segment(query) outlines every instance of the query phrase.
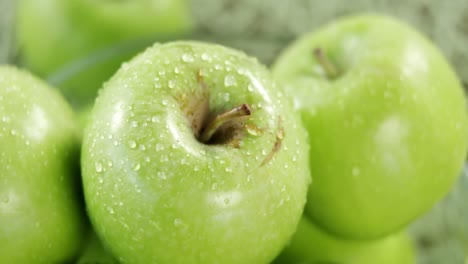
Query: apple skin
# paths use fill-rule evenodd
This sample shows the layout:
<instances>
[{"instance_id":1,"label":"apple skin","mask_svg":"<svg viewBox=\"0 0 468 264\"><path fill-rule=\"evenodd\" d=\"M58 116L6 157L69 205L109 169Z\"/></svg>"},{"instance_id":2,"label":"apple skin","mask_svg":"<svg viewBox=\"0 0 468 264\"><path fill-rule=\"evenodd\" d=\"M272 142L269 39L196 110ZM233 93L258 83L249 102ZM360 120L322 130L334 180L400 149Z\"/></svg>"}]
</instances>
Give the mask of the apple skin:
<instances>
[{"instance_id":1,"label":"apple skin","mask_svg":"<svg viewBox=\"0 0 468 264\"><path fill-rule=\"evenodd\" d=\"M467 114L463 90L452 68L436 48L423 36L407 25L391 18L378 15L363 15L343 18L301 38L287 48L278 58L273 67L273 74L284 85L287 92L292 95L296 109L301 112L303 123L309 133L310 153L310 165L314 183L309 187L306 213L315 223L330 232L343 237L368 239L381 237L398 230L426 211L450 189L462 167L467 147ZM340 72L336 79L327 78L322 67L313 56L314 48L320 48Z\"/></svg>"},{"instance_id":2,"label":"apple skin","mask_svg":"<svg viewBox=\"0 0 468 264\"><path fill-rule=\"evenodd\" d=\"M60 263L71 260L80 250L87 227L78 172L80 143L77 123L73 112L62 96L42 81L28 73L9 66L0 66L0 172L0 251L0 263Z\"/></svg>"},{"instance_id":3,"label":"apple skin","mask_svg":"<svg viewBox=\"0 0 468 264\"><path fill-rule=\"evenodd\" d=\"M128 60L136 54L143 48L153 43L155 39L165 40L180 36L192 29L191 17L186 0L163 1L155 0L123 1L52 0L22 0L18 2L17 29L17 37L22 63L34 72L62 90L66 98L77 108L94 101L98 90L102 85L119 67L122 62Z\"/></svg>"},{"instance_id":4,"label":"apple skin","mask_svg":"<svg viewBox=\"0 0 468 264\"><path fill-rule=\"evenodd\" d=\"M282 90L273 80L269 71L254 59L234 50L216 45L197 42L175 42L163 45L156 44L125 64L105 85L97 99L84 134L82 153L83 183L89 215L98 235L120 262L135 263L269 263L281 250L294 232L302 214L310 178L306 133ZM218 114L245 103L250 105L252 113L236 131L238 147L227 144L202 144L196 138L187 116L196 111L205 99L209 100L209 113Z\"/></svg>"},{"instance_id":5,"label":"apple skin","mask_svg":"<svg viewBox=\"0 0 468 264\"><path fill-rule=\"evenodd\" d=\"M296 231L287 247L282 252L273 263L278 264L321 263L371 264L416 264L413 243L407 233L403 232L392 234L387 237L369 241L360 241L346 240L332 236L320 229L305 217L303 217L300 222Z\"/></svg>"}]
</instances>

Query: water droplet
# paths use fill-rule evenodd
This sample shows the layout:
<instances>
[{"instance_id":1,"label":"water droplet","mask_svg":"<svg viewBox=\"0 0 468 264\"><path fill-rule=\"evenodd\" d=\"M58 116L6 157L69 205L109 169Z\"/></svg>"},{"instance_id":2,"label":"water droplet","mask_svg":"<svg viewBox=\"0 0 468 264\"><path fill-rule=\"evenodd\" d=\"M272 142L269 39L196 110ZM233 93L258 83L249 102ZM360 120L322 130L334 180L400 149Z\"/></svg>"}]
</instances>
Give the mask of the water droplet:
<instances>
[{"instance_id":1,"label":"water droplet","mask_svg":"<svg viewBox=\"0 0 468 264\"><path fill-rule=\"evenodd\" d=\"M212 59L210 55L206 53L204 53L201 55L201 59L205 61L210 62L212 61Z\"/></svg>"},{"instance_id":2,"label":"water droplet","mask_svg":"<svg viewBox=\"0 0 468 264\"><path fill-rule=\"evenodd\" d=\"M103 168L102 163L98 162L95 163L95 169L97 173L102 172Z\"/></svg>"},{"instance_id":3,"label":"water droplet","mask_svg":"<svg viewBox=\"0 0 468 264\"><path fill-rule=\"evenodd\" d=\"M146 148L145 145L141 144L139 145L139 149L143 151L147 149Z\"/></svg>"},{"instance_id":4,"label":"water droplet","mask_svg":"<svg viewBox=\"0 0 468 264\"><path fill-rule=\"evenodd\" d=\"M103 183L103 178L102 177L98 177L98 181L99 183Z\"/></svg>"},{"instance_id":5,"label":"water droplet","mask_svg":"<svg viewBox=\"0 0 468 264\"><path fill-rule=\"evenodd\" d=\"M138 127L138 122L136 121L132 121L131 124L131 126L135 128Z\"/></svg>"},{"instance_id":6,"label":"water droplet","mask_svg":"<svg viewBox=\"0 0 468 264\"><path fill-rule=\"evenodd\" d=\"M228 87L236 85L236 80L234 76L232 75L226 75L224 81L225 86Z\"/></svg>"},{"instance_id":7,"label":"water droplet","mask_svg":"<svg viewBox=\"0 0 468 264\"><path fill-rule=\"evenodd\" d=\"M3 118L2 116L2 121L6 123L10 122L10 117L6 116L4 116Z\"/></svg>"},{"instance_id":8,"label":"water droplet","mask_svg":"<svg viewBox=\"0 0 468 264\"><path fill-rule=\"evenodd\" d=\"M163 106L167 106L168 102L166 99L163 99L161 102Z\"/></svg>"},{"instance_id":9,"label":"water droplet","mask_svg":"<svg viewBox=\"0 0 468 264\"><path fill-rule=\"evenodd\" d=\"M193 56L191 54L185 53L182 56L182 61L187 62L185 63L193 62L194 60Z\"/></svg>"},{"instance_id":10,"label":"water droplet","mask_svg":"<svg viewBox=\"0 0 468 264\"><path fill-rule=\"evenodd\" d=\"M132 167L134 171L138 171L141 167L140 163L135 163L135 165L134 163Z\"/></svg>"},{"instance_id":11,"label":"water droplet","mask_svg":"<svg viewBox=\"0 0 468 264\"><path fill-rule=\"evenodd\" d=\"M180 69L177 67L174 68L174 73L177 74L181 73L180 72Z\"/></svg>"},{"instance_id":12,"label":"water droplet","mask_svg":"<svg viewBox=\"0 0 468 264\"><path fill-rule=\"evenodd\" d=\"M218 185L216 182L212 184L211 188L212 190L216 190L218 186Z\"/></svg>"},{"instance_id":13,"label":"water droplet","mask_svg":"<svg viewBox=\"0 0 468 264\"><path fill-rule=\"evenodd\" d=\"M107 209L110 214L114 214L115 213L112 207L108 206Z\"/></svg>"},{"instance_id":14,"label":"water droplet","mask_svg":"<svg viewBox=\"0 0 468 264\"><path fill-rule=\"evenodd\" d=\"M166 173L161 171L157 173L157 175L160 179L165 180L167 179Z\"/></svg>"},{"instance_id":15,"label":"water droplet","mask_svg":"<svg viewBox=\"0 0 468 264\"><path fill-rule=\"evenodd\" d=\"M170 80L168 83L169 88L171 88L171 89L176 87L176 81L174 80Z\"/></svg>"},{"instance_id":16,"label":"water droplet","mask_svg":"<svg viewBox=\"0 0 468 264\"><path fill-rule=\"evenodd\" d=\"M230 167L226 167L225 170L226 172L230 173L234 170Z\"/></svg>"},{"instance_id":17,"label":"water droplet","mask_svg":"<svg viewBox=\"0 0 468 264\"><path fill-rule=\"evenodd\" d=\"M224 204L227 205L230 203L230 199L229 198L225 198L224 200Z\"/></svg>"},{"instance_id":18,"label":"water droplet","mask_svg":"<svg viewBox=\"0 0 468 264\"><path fill-rule=\"evenodd\" d=\"M160 159L160 162L167 162L168 160L168 159L167 155L162 155Z\"/></svg>"},{"instance_id":19,"label":"water droplet","mask_svg":"<svg viewBox=\"0 0 468 264\"><path fill-rule=\"evenodd\" d=\"M260 128L254 125L246 124L245 127L247 131L250 135L257 136L261 135L261 131L262 132Z\"/></svg>"},{"instance_id":20,"label":"water droplet","mask_svg":"<svg viewBox=\"0 0 468 264\"><path fill-rule=\"evenodd\" d=\"M165 148L164 147L161 143L157 143L156 145L156 149L157 151L161 151Z\"/></svg>"},{"instance_id":21,"label":"water droplet","mask_svg":"<svg viewBox=\"0 0 468 264\"><path fill-rule=\"evenodd\" d=\"M134 148L135 148L137 144L136 143L134 140L129 140L128 145L129 143L129 147L133 149Z\"/></svg>"},{"instance_id":22,"label":"water droplet","mask_svg":"<svg viewBox=\"0 0 468 264\"><path fill-rule=\"evenodd\" d=\"M246 70L247 69L241 68L240 68L237 70L238 74L242 75L245 74Z\"/></svg>"}]
</instances>

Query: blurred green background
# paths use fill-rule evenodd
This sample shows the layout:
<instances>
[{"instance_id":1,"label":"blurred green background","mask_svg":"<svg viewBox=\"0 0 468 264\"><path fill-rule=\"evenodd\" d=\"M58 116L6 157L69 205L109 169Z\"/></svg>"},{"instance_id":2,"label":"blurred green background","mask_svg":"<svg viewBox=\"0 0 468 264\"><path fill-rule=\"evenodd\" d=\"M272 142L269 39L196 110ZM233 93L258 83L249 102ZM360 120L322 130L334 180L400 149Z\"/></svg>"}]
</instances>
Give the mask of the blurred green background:
<instances>
[{"instance_id":1,"label":"blurred green background","mask_svg":"<svg viewBox=\"0 0 468 264\"><path fill-rule=\"evenodd\" d=\"M337 17L349 14L368 12L375 12L388 14L398 17L424 32L443 52L456 69L466 88L468 83L468 1L464 0L441 1L437 0L362 0L346 1L330 0L326 1L312 0L280 1L276 0L188 0L190 20L193 26L182 34L173 36L136 38L130 41L110 43L106 46L93 50L79 58L74 58L52 71L39 74L54 85L65 90L88 69L111 62L111 70L105 71L88 85L100 86L101 82L108 78L123 60L127 59L154 41L168 41L174 39L193 39L219 43L228 46L243 50L248 54L258 57L261 62L269 65L283 48L297 37ZM418 263L425 264L468 264L468 164L462 172L459 180L449 195L428 213L416 221L409 229L418 249ZM23 64L21 45L15 36L16 26L16 0L0 0L0 63ZM76 107L82 103L71 101ZM48 32L39 33L47 37ZM90 87L96 90L100 87Z\"/></svg>"}]
</instances>

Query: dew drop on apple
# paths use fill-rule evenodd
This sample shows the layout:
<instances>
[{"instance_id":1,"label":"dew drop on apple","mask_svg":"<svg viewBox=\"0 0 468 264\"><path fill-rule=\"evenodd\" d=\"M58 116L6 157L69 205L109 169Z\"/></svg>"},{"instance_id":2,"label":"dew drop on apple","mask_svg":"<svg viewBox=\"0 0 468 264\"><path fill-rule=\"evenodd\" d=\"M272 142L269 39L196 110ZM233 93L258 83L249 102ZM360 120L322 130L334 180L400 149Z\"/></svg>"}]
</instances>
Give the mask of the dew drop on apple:
<instances>
[{"instance_id":1,"label":"dew drop on apple","mask_svg":"<svg viewBox=\"0 0 468 264\"><path fill-rule=\"evenodd\" d=\"M167 106L168 102L166 99L163 99L161 102L161 103L163 106Z\"/></svg>"},{"instance_id":2,"label":"dew drop on apple","mask_svg":"<svg viewBox=\"0 0 468 264\"><path fill-rule=\"evenodd\" d=\"M167 178L166 173L162 171L161 171L157 173L158 178L160 178L162 180L166 180Z\"/></svg>"},{"instance_id":3,"label":"dew drop on apple","mask_svg":"<svg viewBox=\"0 0 468 264\"><path fill-rule=\"evenodd\" d=\"M138 122L136 121L132 121L131 124L131 126L135 128L138 127Z\"/></svg>"},{"instance_id":4,"label":"dew drop on apple","mask_svg":"<svg viewBox=\"0 0 468 264\"><path fill-rule=\"evenodd\" d=\"M218 186L218 185L216 182L212 184L211 188L212 190L216 190Z\"/></svg>"},{"instance_id":5,"label":"dew drop on apple","mask_svg":"<svg viewBox=\"0 0 468 264\"><path fill-rule=\"evenodd\" d=\"M212 59L210 55L206 53L203 53L201 56L201 58L203 61L210 62L212 61Z\"/></svg>"},{"instance_id":6,"label":"dew drop on apple","mask_svg":"<svg viewBox=\"0 0 468 264\"><path fill-rule=\"evenodd\" d=\"M174 80L169 80L168 85L168 87L172 89L176 87L176 81Z\"/></svg>"},{"instance_id":7,"label":"dew drop on apple","mask_svg":"<svg viewBox=\"0 0 468 264\"><path fill-rule=\"evenodd\" d=\"M136 162L138 163L133 164L132 168L134 171L138 171L141 167L140 163Z\"/></svg>"},{"instance_id":8,"label":"dew drop on apple","mask_svg":"<svg viewBox=\"0 0 468 264\"><path fill-rule=\"evenodd\" d=\"M167 162L168 160L168 159L167 155L162 155L160 159L160 162Z\"/></svg>"},{"instance_id":9,"label":"dew drop on apple","mask_svg":"<svg viewBox=\"0 0 468 264\"><path fill-rule=\"evenodd\" d=\"M226 87L230 87L236 85L236 80L234 76L230 74L225 76L224 83Z\"/></svg>"},{"instance_id":10,"label":"dew drop on apple","mask_svg":"<svg viewBox=\"0 0 468 264\"><path fill-rule=\"evenodd\" d=\"M130 141L128 143L130 148L134 149L135 148L137 144L136 145L136 141L132 140L128 140Z\"/></svg>"},{"instance_id":11,"label":"dew drop on apple","mask_svg":"<svg viewBox=\"0 0 468 264\"><path fill-rule=\"evenodd\" d=\"M193 56L191 54L185 53L182 56L182 61L188 63L193 62L194 60Z\"/></svg>"},{"instance_id":12,"label":"dew drop on apple","mask_svg":"<svg viewBox=\"0 0 468 264\"><path fill-rule=\"evenodd\" d=\"M99 173L102 172L103 168L103 166L101 162L95 162L95 171Z\"/></svg>"},{"instance_id":13,"label":"dew drop on apple","mask_svg":"<svg viewBox=\"0 0 468 264\"><path fill-rule=\"evenodd\" d=\"M164 146L160 143L157 143L156 145L156 149L157 151L161 151L164 150Z\"/></svg>"}]
</instances>

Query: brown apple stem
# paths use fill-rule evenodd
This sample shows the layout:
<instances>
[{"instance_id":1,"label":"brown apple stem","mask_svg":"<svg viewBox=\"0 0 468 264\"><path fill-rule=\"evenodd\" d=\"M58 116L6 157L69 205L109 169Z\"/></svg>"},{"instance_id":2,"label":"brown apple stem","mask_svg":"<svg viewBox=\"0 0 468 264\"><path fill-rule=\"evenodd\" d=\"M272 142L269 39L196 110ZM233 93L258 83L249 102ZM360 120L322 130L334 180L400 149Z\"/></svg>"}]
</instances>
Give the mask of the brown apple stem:
<instances>
[{"instance_id":1,"label":"brown apple stem","mask_svg":"<svg viewBox=\"0 0 468 264\"><path fill-rule=\"evenodd\" d=\"M338 77L339 73L337 68L335 64L326 56L321 48L315 48L314 51L314 56L324 70L328 78L333 79L337 77Z\"/></svg>"},{"instance_id":2,"label":"brown apple stem","mask_svg":"<svg viewBox=\"0 0 468 264\"><path fill-rule=\"evenodd\" d=\"M241 105L236 107L232 109L218 115L212 120L208 124L202 132L199 139L201 142L205 143L209 142L212 137L221 126L234 119L250 115L251 111L250 107L246 104Z\"/></svg>"}]
</instances>

